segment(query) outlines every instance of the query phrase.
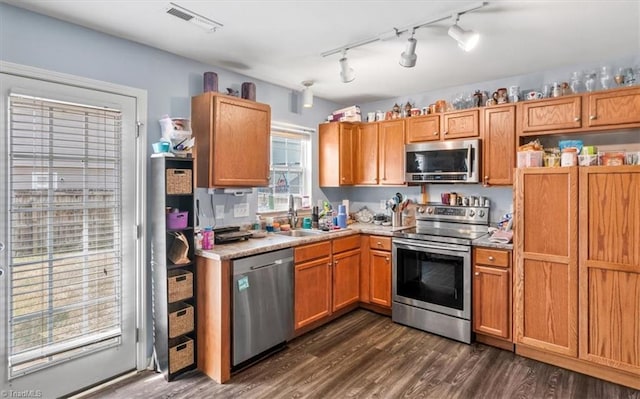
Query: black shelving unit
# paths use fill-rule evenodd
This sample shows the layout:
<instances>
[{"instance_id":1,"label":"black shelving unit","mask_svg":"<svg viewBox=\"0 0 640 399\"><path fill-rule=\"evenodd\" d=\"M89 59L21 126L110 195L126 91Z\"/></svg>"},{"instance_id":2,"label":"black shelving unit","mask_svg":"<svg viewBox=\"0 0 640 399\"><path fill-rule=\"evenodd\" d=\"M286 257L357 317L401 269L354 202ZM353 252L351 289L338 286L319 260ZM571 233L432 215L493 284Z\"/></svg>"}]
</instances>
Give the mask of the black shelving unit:
<instances>
[{"instance_id":1,"label":"black shelving unit","mask_svg":"<svg viewBox=\"0 0 640 399\"><path fill-rule=\"evenodd\" d=\"M149 197L151 228L151 259L153 294L154 345L158 369L164 374L166 381L171 381L183 373L196 368L196 300L195 296L196 276L194 238L194 192L193 183L194 171L192 158L171 158L151 158L151 169L149 175L153 179ZM183 233L189 245L187 256L189 263L174 264L169 258L169 254L176 238L176 233ZM178 208L181 212L188 211L187 226L182 229L168 229L167 224L167 208ZM180 179L180 188L176 194L174 175ZM176 301L176 287L180 287L179 297ZM186 185L190 189L186 193ZM170 181L167 173L171 175Z\"/></svg>"}]
</instances>

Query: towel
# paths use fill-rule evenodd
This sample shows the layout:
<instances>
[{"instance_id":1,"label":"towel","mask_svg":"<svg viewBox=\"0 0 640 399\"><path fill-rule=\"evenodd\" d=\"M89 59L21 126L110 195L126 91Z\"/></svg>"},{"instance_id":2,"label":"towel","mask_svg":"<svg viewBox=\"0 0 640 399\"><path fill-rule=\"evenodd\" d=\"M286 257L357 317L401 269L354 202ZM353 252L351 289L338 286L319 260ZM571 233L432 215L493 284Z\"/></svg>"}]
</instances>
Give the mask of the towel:
<instances>
[{"instance_id":1,"label":"towel","mask_svg":"<svg viewBox=\"0 0 640 399\"><path fill-rule=\"evenodd\" d=\"M493 234L489 239L490 242L500 243L507 244L512 242L513 235L513 231L508 231L498 230L493 233Z\"/></svg>"}]
</instances>

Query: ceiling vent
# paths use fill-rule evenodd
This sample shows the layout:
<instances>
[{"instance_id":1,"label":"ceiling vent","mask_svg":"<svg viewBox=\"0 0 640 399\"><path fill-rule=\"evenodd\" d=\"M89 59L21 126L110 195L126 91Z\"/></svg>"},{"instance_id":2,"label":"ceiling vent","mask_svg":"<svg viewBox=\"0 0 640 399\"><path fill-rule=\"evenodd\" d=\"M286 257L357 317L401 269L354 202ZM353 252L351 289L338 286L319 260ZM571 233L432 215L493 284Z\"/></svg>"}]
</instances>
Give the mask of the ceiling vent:
<instances>
[{"instance_id":1,"label":"ceiling vent","mask_svg":"<svg viewBox=\"0 0 640 399\"><path fill-rule=\"evenodd\" d=\"M166 13L196 25L205 30L209 32L215 32L224 25L213 20L198 14L174 3L170 2L166 9Z\"/></svg>"}]
</instances>

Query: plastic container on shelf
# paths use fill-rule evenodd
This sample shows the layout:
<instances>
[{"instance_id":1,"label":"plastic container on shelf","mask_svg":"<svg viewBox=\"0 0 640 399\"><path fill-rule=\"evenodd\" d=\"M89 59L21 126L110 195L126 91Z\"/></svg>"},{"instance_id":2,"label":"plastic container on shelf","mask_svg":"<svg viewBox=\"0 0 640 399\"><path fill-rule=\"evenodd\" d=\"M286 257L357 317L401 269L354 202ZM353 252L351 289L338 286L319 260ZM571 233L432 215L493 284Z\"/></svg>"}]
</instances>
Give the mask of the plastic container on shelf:
<instances>
[{"instance_id":1,"label":"plastic container on shelf","mask_svg":"<svg viewBox=\"0 0 640 399\"><path fill-rule=\"evenodd\" d=\"M167 228L170 230L178 230L185 229L188 224L188 211L180 212L177 208L173 208L171 213L166 214L167 224Z\"/></svg>"}]
</instances>

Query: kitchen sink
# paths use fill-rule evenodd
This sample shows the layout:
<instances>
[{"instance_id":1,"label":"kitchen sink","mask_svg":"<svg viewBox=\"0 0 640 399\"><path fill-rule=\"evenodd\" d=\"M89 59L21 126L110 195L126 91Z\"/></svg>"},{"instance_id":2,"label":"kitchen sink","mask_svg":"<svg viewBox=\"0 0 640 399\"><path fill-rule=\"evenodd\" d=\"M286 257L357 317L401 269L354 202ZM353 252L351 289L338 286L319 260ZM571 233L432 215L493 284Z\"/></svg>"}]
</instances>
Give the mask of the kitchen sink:
<instances>
[{"instance_id":1,"label":"kitchen sink","mask_svg":"<svg viewBox=\"0 0 640 399\"><path fill-rule=\"evenodd\" d=\"M302 229L304 230L296 230L282 231L277 233L277 234L282 235L293 237L303 237L320 235L329 233L327 232L329 231Z\"/></svg>"}]
</instances>

